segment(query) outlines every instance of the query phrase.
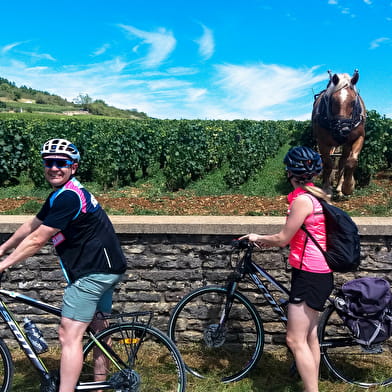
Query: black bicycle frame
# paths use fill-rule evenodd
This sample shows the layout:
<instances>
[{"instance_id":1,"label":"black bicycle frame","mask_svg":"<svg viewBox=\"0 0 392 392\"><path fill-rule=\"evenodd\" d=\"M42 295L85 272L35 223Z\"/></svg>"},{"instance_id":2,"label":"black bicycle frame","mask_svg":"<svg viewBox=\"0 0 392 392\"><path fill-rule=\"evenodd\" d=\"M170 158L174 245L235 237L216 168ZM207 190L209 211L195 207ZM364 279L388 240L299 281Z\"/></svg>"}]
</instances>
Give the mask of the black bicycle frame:
<instances>
[{"instance_id":1,"label":"black bicycle frame","mask_svg":"<svg viewBox=\"0 0 392 392\"><path fill-rule=\"evenodd\" d=\"M15 319L11 309L10 311L1 297L0 300L0 317L7 323L9 328L22 349L31 361L34 366L43 378L49 379L49 372L42 360L35 352L31 344L24 331ZM21 302L57 316L61 316L61 309L55 307L21 294L8 290L0 289L0 294L10 297L19 302Z\"/></svg>"},{"instance_id":2,"label":"black bicycle frame","mask_svg":"<svg viewBox=\"0 0 392 392\"><path fill-rule=\"evenodd\" d=\"M264 297L270 305L275 313L279 316L279 318L286 326L287 322L287 317L286 313L282 307L282 305L288 303L288 297L283 303L278 303L268 289L261 279L259 278L258 274L260 275L281 292L287 297L290 295L290 291L274 278L266 271L252 261L251 262L251 270L248 274L250 278L262 293Z\"/></svg>"},{"instance_id":3,"label":"black bicycle frame","mask_svg":"<svg viewBox=\"0 0 392 392\"><path fill-rule=\"evenodd\" d=\"M15 319L13 314L0 296L0 317L7 323L9 328L18 342L22 350L23 350L39 373L43 378L49 380L51 374L41 359L35 352L31 344L24 331ZM61 317L61 309L57 307L50 305L30 297L16 292L3 289L0 289L0 294L11 298L18 302L20 302L42 310L48 313ZM79 390L108 389L112 389L111 385L107 382L103 381L98 382L80 383L74 389ZM96 339L92 328L88 327L87 330L89 337L102 347L103 342L99 343ZM110 351L111 351L109 345L104 347Z\"/></svg>"},{"instance_id":4,"label":"black bicycle frame","mask_svg":"<svg viewBox=\"0 0 392 392\"><path fill-rule=\"evenodd\" d=\"M248 247L245 252L246 252L241 261L243 265L239 267L237 265L234 280L229 280L228 289L228 301L230 305L226 304L225 311L225 319L227 319L232 303L233 294L236 289L239 282L247 275L253 283L261 292L266 300L270 305L274 312L278 315L281 322L286 326L287 322L287 316L285 311L282 307L283 304L287 304L290 291L261 267L256 264L251 258L252 248ZM288 298L281 304L277 302L264 283L260 278L260 276L267 281Z\"/></svg>"}]
</instances>

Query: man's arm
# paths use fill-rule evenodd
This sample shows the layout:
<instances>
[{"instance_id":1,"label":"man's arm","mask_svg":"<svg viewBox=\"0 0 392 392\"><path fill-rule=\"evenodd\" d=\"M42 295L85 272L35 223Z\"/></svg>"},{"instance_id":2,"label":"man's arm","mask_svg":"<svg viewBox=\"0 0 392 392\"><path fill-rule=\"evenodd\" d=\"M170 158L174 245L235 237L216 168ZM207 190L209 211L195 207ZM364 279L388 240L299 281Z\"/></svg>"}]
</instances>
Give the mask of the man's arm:
<instances>
[{"instance_id":1,"label":"man's arm","mask_svg":"<svg viewBox=\"0 0 392 392\"><path fill-rule=\"evenodd\" d=\"M0 264L0 272L2 272L9 267L21 261L22 261L38 252L49 240L49 239L59 231L59 229L43 225L36 217L29 223L31 224L23 228L23 224L5 244L9 243L7 249L11 248L18 243L18 244L12 253L7 256ZM31 228L33 231L26 235ZM37 221L40 222L37 227ZM14 241L12 238L15 236Z\"/></svg>"},{"instance_id":2,"label":"man's arm","mask_svg":"<svg viewBox=\"0 0 392 392\"><path fill-rule=\"evenodd\" d=\"M38 228L43 222L36 217L34 217L20 226L10 238L2 244L0 246L0 258L7 253L7 251L11 250L17 247L27 236Z\"/></svg>"}]
</instances>

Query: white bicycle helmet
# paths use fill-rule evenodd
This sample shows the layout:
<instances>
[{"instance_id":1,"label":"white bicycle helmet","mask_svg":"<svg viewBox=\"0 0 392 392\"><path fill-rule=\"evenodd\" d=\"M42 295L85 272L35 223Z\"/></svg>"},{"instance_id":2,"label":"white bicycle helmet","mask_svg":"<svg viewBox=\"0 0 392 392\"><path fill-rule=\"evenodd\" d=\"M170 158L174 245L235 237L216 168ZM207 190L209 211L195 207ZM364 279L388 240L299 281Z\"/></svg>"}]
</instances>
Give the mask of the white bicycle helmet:
<instances>
[{"instance_id":1,"label":"white bicycle helmet","mask_svg":"<svg viewBox=\"0 0 392 392\"><path fill-rule=\"evenodd\" d=\"M41 152L40 151L42 157L52 154L60 154L65 155L72 159L75 162L79 162L80 158L79 152L75 145L65 139L51 139L46 141L42 147Z\"/></svg>"}]
</instances>

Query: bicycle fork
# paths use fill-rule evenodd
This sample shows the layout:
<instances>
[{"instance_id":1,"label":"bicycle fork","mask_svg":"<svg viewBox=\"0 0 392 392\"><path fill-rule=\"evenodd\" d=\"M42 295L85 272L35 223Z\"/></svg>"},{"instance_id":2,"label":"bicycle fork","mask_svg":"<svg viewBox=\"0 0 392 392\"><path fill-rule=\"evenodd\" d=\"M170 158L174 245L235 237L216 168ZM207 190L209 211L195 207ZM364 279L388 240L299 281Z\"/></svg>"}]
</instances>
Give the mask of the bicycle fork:
<instances>
[{"instance_id":1,"label":"bicycle fork","mask_svg":"<svg viewBox=\"0 0 392 392\"><path fill-rule=\"evenodd\" d=\"M231 280L228 285L227 289L227 293L223 309L218 324L211 324L205 329L204 334L204 340L207 346L216 348L221 346L225 343L226 339L226 334L227 330L226 325L226 321L228 320L231 309L233 304L234 298L234 294L237 288L238 282L234 280Z\"/></svg>"}]
</instances>

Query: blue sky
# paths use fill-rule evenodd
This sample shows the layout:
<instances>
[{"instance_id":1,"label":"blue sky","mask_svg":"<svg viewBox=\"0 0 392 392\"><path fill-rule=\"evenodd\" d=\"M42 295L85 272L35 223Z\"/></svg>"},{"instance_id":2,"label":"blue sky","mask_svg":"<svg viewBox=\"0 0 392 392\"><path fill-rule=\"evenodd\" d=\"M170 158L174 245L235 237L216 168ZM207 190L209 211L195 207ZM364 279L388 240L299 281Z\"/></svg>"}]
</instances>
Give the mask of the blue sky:
<instances>
[{"instance_id":1,"label":"blue sky","mask_svg":"<svg viewBox=\"0 0 392 392\"><path fill-rule=\"evenodd\" d=\"M57 94L71 101L80 94L87 94L93 99L103 99L107 104L126 109L136 109L156 118L217 119L295 119L302 120L310 118L314 94L326 87L329 69L334 73L352 73L359 68L360 78L357 86L368 108L392 118L392 0L166 0L136 0L32 1L18 0L17 3L3 1L1 5L0 44L0 76L21 85Z\"/></svg>"}]
</instances>

